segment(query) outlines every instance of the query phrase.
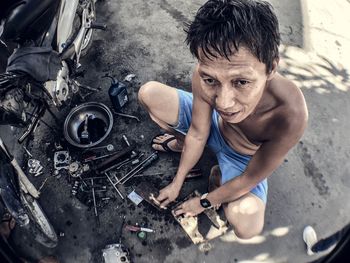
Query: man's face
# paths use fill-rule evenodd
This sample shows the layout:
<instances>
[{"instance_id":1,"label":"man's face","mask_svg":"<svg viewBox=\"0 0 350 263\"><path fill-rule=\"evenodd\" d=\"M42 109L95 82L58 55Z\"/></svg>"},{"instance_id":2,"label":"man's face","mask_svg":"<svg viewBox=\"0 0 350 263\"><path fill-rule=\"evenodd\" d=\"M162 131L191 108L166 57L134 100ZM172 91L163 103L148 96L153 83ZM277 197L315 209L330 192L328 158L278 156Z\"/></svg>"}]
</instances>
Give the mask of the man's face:
<instances>
[{"instance_id":1,"label":"man's face","mask_svg":"<svg viewBox=\"0 0 350 263\"><path fill-rule=\"evenodd\" d=\"M204 56L203 52L200 52L200 56L198 68L202 90L209 99L214 103L214 107L218 112L224 121L231 123L239 123L248 117L254 110L262 97L269 75L266 74L266 66L257 59L249 50L244 47L240 47L238 51L227 60L225 57L213 58L210 60Z\"/></svg>"}]
</instances>

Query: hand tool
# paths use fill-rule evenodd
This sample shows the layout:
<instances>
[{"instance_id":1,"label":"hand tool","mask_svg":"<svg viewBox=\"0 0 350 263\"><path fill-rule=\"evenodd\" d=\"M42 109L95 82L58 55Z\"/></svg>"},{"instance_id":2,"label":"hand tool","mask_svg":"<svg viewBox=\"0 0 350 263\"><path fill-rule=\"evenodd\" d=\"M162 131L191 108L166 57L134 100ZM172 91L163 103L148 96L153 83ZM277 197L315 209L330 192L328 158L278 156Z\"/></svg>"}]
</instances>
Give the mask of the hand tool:
<instances>
[{"instance_id":1,"label":"hand tool","mask_svg":"<svg viewBox=\"0 0 350 263\"><path fill-rule=\"evenodd\" d=\"M129 153L133 150L134 150L135 146L134 144L132 145L127 147L113 155L106 160L99 164L95 167L95 172L96 170L98 174L100 170L105 170L106 166L111 165L117 160L125 155Z\"/></svg>"},{"instance_id":2,"label":"hand tool","mask_svg":"<svg viewBox=\"0 0 350 263\"><path fill-rule=\"evenodd\" d=\"M123 184L126 182L139 172L147 167L156 160L158 159L158 152L156 151L153 153L133 169L125 175L120 179L119 178L119 183Z\"/></svg>"},{"instance_id":3,"label":"hand tool","mask_svg":"<svg viewBox=\"0 0 350 263\"><path fill-rule=\"evenodd\" d=\"M135 232L142 231L150 233L153 233L154 231L154 230L149 228L137 226L129 225L125 225L125 228L130 231Z\"/></svg>"},{"instance_id":4,"label":"hand tool","mask_svg":"<svg viewBox=\"0 0 350 263\"><path fill-rule=\"evenodd\" d=\"M121 193L117 187L117 185L119 182L118 178L114 175L114 179L117 181L114 183L111 177L112 176L109 176L107 172L105 174L109 181L112 185L113 187L122 199L124 200L124 197Z\"/></svg>"},{"instance_id":5,"label":"hand tool","mask_svg":"<svg viewBox=\"0 0 350 263\"><path fill-rule=\"evenodd\" d=\"M102 149L106 148L105 149L110 152L114 150L115 148L113 144L107 144L109 145L100 146L96 147L88 148L83 151L84 152L92 150L97 150Z\"/></svg>"},{"instance_id":6,"label":"hand tool","mask_svg":"<svg viewBox=\"0 0 350 263\"><path fill-rule=\"evenodd\" d=\"M87 143L89 139L88 124L89 115L87 114L86 114L84 122L84 128L81 134L80 138L83 143Z\"/></svg>"},{"instance_id":7,"label":"hand tool","mask_svg":"<svg viewBox=\"0 0 350 263\"><path fill-rule=\"evenodd\" d=\"M94 210L95 216L97 220L98 225L99 224L99 220L98 215L97 205L94 186L94 181L95 180L91 179L91 184L92 194L93 200Z\"/></svg>"},{"instance_id":8,"label":"hand tool","mask_svg":"<svg viewBox=\"0 0 350 263\"><path fill-rule=\"evenodd\" d=\"M106 168L103 170L97 172L101 174L102 174L109 171L113 169L119 169L123 166L133 161L135 157L141 158L144 154L143 153L137 156L137 154L133 155L132 155L128 158L124 159L124 160L112 165L112 166Z\"/></svg>"},{"instance_id":9,"label":"hand tool","mask_svg":"<svg viewBox=\"0 0 350 263\"><path fill-rule=\"evenodd\" d=\"M138 121L139 123L140 121L140 119L138 117L131 115L118 112L114 112L115 114L120 116L134 119Z\"/></svg>"},{"instance_id":10,"label":"hand tool","mask_svg":"<svg viewBox=\"0 0 350 263\"><path fill-rule=\"evenodd\" d=\"M126 136L127 135L122 135L122 137L127 146L130 146L130 144ZM133 150L132 153L134 156L136 154Z\"/></svg>"}]
</instances>

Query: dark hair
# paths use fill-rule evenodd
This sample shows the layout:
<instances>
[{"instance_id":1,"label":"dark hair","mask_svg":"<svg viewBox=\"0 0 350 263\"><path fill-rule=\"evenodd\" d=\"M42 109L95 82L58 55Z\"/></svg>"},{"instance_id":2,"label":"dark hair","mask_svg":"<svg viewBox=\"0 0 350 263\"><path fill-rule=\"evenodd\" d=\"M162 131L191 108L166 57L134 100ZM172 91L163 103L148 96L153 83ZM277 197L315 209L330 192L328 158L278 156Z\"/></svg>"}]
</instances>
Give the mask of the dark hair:
<instances>
[{"instance_id":1,"label":"dark hair","mask_svg":"<svg viewBox=\"0 0 350 263\"><path fill-rule=\"evenodd\" d=\"M279 58L278 47L280 43L280 38L278 21L271 5L265 1L247 0L209 0L198 10L193 22L186 25L185 32L187 33L186 42L189 46L191 53L199 60L199 49L201 49L207 58L222 56L228 59L230 55L234 54L238 49L242 45L249 49L258 60L266 65L267 73L271 72L274 60Z\"/></svg>"}]
</instances>

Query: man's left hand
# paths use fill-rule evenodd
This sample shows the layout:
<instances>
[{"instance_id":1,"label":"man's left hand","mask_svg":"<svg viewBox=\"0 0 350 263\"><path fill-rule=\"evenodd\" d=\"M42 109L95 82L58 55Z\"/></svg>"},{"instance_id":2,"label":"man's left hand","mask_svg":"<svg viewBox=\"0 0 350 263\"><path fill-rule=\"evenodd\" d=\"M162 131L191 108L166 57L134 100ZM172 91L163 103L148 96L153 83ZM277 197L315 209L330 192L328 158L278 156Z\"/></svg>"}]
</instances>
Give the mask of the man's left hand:
<instances>
[{"instance_id":1,"label":"man's left hand","mask_svg":"<svg viewBox=\"0 0 350 263\"><path fill-rule=\"evenodd\" d=\"M201 206L199 197L195 197L195 198L190 199L183 203L174 210L176 216L178 216L184 214L185 217L195 216L203 212L205 209Z\"/></svg>"}]
</instances>

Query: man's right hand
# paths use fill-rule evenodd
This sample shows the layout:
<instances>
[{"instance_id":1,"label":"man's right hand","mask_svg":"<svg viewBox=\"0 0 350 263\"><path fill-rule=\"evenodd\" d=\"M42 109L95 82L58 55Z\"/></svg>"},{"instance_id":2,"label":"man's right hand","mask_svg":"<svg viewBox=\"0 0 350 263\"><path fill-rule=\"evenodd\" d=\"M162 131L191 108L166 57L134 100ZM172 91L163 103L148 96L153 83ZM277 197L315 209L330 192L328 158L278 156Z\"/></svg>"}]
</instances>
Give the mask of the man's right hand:
<instances>
[{"instance_id":1,"label":"man's right hand","mask_svg":"<svg viewBox=\"0 0 350 263\"><path fill-rule=\"evenodd\" d=\"M182 185L177 184L174 182L171 183L162 189L161 189L158 197L157 198L157 199L160 203L160 208L165 209L168 204L174 201L178 196Z\"/></svg>"}]
</instances>

